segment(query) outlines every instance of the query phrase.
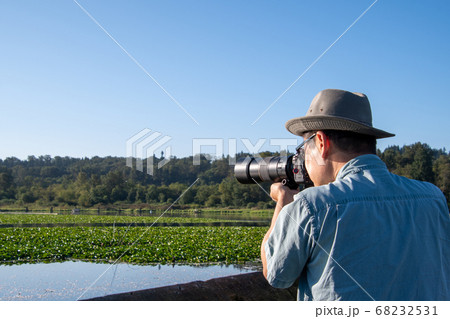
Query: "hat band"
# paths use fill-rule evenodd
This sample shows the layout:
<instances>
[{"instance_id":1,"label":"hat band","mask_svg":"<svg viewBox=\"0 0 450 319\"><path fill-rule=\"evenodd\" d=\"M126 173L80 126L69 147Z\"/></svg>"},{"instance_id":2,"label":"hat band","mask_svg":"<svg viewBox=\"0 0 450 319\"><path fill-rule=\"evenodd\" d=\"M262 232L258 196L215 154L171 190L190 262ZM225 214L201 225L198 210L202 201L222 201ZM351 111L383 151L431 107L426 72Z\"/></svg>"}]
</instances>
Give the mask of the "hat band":
<instances>
[{"instance_id":1,"label":"hat band","mask_svg":"<svg viewBox=\"0 0 450 319\"><path fill-rule=\"evenodd\" d=\"M311 118L305 117L300 120L296 119L289 121L286 126L290 132L297 135L301 135L305 132L309 131L326 130L351 131L356 133L374 136L378 138L390 137L395 135L390 133L377 129L363 123L337 117L329 117Z\"/></svg>"}]
</instances>

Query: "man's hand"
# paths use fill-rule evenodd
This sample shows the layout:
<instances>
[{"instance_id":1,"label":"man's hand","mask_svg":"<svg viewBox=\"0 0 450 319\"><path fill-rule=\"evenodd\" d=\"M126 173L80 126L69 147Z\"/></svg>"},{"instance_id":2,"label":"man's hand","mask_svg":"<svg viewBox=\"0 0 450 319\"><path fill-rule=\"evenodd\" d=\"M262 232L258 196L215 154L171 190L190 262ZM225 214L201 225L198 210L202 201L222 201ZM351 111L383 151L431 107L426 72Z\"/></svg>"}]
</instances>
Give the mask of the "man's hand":
<instances>
[{"instance_id":1,"label":"man's hand","mask_svg":"<svg viewBox=\"0 0 450 319\"><path fill-rule=\"evenodd\" d=\"M293 201L293 196L299 192L298 190L293 190L286 186L282 185L282 183L274 183L271 185L270 194L271 198L278 204L282 207L288 204Z\"/></svg>"}]
</instances>

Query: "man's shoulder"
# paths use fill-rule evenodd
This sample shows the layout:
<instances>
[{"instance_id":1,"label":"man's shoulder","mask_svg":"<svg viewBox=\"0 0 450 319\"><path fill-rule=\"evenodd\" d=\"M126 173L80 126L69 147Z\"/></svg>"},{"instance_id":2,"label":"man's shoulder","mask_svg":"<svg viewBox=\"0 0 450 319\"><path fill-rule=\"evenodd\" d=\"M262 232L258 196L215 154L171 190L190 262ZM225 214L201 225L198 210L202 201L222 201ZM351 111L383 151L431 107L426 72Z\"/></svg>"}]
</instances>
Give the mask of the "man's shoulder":
<instances>
[{"instance_id":1,"label":"man's shoulder","mask_svg":"<svg viewBox=\"0 0 450 319\"><path fill-rule=\"evenodd\" d=\"M301 202L305 204L311 208L320 209L325 208L326 206L334 204L338 199L342 197L342 194L337 194L335 187L331 184L324 185L306 188L295 196L295 200Z\"/></svg>"},{"instance_id":2,"label":"man's shoulder","mask_svg":"<svg viewBox=\"0 0 450 319\"><path fill-rule=\"evenodd\" d=\"M406 193L419 194L440 197L444 197L442 191L435 185L429 182L417 180L398 175L391 173L392 179L395 184L397 193L401 190Z\"/></svg>"},{"instance_id":3,"label":"man's shoulder","mask_svg":"<svg viewBox=\"0 0 450 319\"><path fill-rule=\"evenodd\" d=\"M348 176L344 179L340 179L326 185L308 188L297 194L296 199L302 201L312 208L321 209L334 205L344 203L349 203L353 201L359 201L363 199L370 199L374 200L378 199L409 198L433 198L441 200L445 198L441 190L436 186L431 183L412 179L390 173L387 171L380 176L362 176L358 174Z\"/></svg>"}]
</instances>

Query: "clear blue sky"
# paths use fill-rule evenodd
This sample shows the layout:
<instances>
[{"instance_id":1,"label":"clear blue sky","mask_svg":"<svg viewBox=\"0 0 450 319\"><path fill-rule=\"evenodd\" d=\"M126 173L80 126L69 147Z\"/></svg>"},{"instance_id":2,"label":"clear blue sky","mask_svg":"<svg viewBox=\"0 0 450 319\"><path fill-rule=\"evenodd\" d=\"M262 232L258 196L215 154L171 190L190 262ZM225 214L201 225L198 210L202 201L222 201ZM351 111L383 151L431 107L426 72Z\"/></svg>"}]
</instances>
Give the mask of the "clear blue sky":
<instances>
[{"instance_id":1,"label":"clear blue sky","mask_svg":"<svg viewBox=\"0 0 450 319\"><path fill-rule=\"evenodd\" d=\"M291 118L304 115L314 95L324 88L337 88L366 93L371 102L375 127L395 133L396 137L379 141L379 148L423 142L434 148L450 148L448 125L450 115L449 100L450 42L449 1L394 1L380 0L285 94L252 126L257 117L284 91L372 4L375 0L339 1L113 1L76 0L134 58L135 62L72 0L6 0L0 2L0 115L0 158L40 155L83 157L102 156L125 156L125 142L145 127L171 137L172 154L181 157L191 155L193 138L224 138L226 148L229 139L238 138L238 150L245 150L239 139L247 138L254 143L260 138L294 138L283 126ZM148 73L177 101L179 106L150 78ZM195 123L181 107L185 109L199 124ZM268 140L262 149L271 149Z\"/></svg>"}]
</instances>

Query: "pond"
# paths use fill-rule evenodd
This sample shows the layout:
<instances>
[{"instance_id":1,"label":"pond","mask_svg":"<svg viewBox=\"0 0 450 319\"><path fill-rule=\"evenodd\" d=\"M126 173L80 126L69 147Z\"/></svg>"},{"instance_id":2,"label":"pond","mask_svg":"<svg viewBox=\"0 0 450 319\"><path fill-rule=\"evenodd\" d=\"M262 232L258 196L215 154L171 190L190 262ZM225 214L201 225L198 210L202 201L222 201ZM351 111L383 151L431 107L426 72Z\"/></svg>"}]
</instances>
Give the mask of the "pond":
<instances>
[{"instance_id":1,"label":"pond","mask_svg":"<svg viewBox=\"0 0 450 319\"><path fill-rule=\"evenodd\" d=\"M127 254L128 262L144 263L173 261L206 263L225 260L229 263L239 263L258 259L260 242L270 222L269 213L247 214L222 212L197 214L176 212L169 212L157 221L173 224L179 223L181 227L165 227L141 216L103 216L78 215L66 216L12 212L0 214L0 237L2 241L2 256L3 264L0 264L0 300L78 300L125 292L205 280L255 271L255 267L224 265L193 266L177 264L152 266L121 263L114 264L89 262L84 262L79 260L116 260L129 250L134 250ZM70 261L51 263L32 263L41 259L69 259ZM33 262L28 264L7 263L14 260ZM162 215L154 214L155 218ZM145 227L139 224L145 222Z\"/></svg>"},{"instance_id":2,"label":"pond","mask_svg":"<svg viewBox=\"0 0 450 319\"><path fill-rule=\"evenodd\" d=\"M115 265L77 261L69 261L60 263L49 263L0 265L0 300L5 301L71 301L90 298L112 294L185 283L195 281L202 281L215 278L251 272L255 272L255 267L251 266L219 265L198 266L186 265L161 265L143 266L119 263Z\"/></svg>"}]
</instances>

